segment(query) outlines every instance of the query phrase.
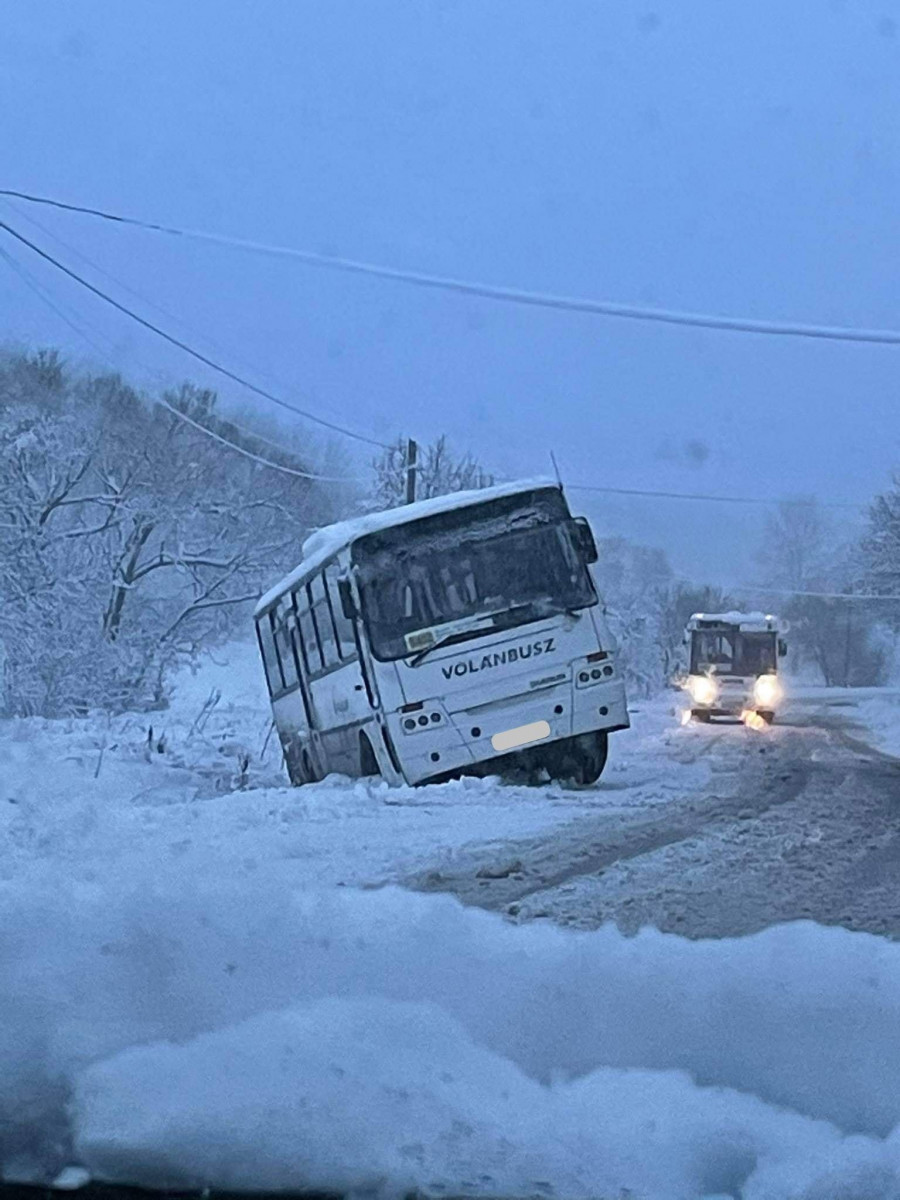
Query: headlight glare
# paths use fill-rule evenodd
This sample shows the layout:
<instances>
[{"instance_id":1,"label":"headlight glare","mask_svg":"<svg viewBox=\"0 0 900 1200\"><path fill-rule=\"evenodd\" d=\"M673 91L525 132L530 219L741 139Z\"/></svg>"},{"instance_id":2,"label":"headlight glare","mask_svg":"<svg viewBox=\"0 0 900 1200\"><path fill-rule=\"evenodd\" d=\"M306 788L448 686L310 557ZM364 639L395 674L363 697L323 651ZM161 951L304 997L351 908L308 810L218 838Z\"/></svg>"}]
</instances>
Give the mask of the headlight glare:
<instances>
[{"instance_id":1,"label":"headlight glare","mask_svg":"<svg viewBox=\"0 0 900 1200\"><path fill-rule=\"evenodd\" d=\"M688 681L688 690L694 702L704 705L712 705L718 697L719 689L717 681L709 676L691 676Z\"/></svg>"},{"instance_id":2,"label":"headlight glare","mask_svg":"<svg viewBox=\"0 0 900 1200\"><path fill-rule=\"evenodd\" d=\"M758 705L769 707L776 705L782 697L782 689L776 675L763 675L757 679L754 689L754 698Z\"/></svg>"}]
</instances>

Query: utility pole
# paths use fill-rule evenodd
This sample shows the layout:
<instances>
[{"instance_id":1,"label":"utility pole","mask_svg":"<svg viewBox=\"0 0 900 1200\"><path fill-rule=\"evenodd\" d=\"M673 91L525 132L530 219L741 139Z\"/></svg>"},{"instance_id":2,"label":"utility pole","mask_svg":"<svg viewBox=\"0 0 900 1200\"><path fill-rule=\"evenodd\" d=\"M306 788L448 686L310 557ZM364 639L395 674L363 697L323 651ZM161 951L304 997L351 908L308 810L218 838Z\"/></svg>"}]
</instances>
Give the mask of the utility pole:
<instances>
[{"instance_id":1,"label":"utility pole","mask_svg":"<svg viewBox=\"0 0 900 1200\"><path fill-rule=\"evenodd\" d=\"M844 686L849 688L849 682L851 658L851 625L852 601L846 600L846 607L845 649L844 662Z\"/></svg>"},{"instance_id":2,"label":"utility pole","mask_svg":"<svg viewBox=\"0 0 900 1200\"><path fill-rule=\"evenodd\" d=\"M415 503L416 497L417 445L416 441L412 439L408 439L407 443L406 464L406 504Z\"/></svg>"}]
</instances>

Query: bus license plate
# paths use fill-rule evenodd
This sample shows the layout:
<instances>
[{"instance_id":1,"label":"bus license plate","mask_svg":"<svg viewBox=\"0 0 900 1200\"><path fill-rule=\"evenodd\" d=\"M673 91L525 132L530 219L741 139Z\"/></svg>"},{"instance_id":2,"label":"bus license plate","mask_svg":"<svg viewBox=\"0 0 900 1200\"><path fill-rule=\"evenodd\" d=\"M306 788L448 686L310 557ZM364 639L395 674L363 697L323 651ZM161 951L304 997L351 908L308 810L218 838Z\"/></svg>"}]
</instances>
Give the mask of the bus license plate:
<instances>
[{"instance_id":1,"label":"bus license plate","mask_svg":"<svg viewBox=\"0 0 900 1200\"><path fill-rule=\"evenodd\" d=\"M494 750L498 752L504 752L548 737L551 731L549 723L544 719L495 734L491 739Z\"/></svg>"}]
</instances>

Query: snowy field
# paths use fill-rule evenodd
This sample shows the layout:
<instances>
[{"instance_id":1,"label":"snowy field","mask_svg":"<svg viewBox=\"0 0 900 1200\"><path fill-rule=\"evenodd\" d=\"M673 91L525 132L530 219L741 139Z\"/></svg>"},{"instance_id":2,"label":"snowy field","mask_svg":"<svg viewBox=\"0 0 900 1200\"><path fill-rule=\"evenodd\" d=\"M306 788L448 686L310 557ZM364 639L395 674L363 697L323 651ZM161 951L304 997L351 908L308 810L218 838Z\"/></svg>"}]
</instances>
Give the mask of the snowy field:
<instances>
[{"instance_id":1,"label":"snowy field","mask_svg":"<svg viewBox=\"0 0 900 1200\"><path fill-rule=\"evenodd\" d=\"M416 790L334 779L300 791L286 788L272 740L254 652L250 649L184 680L167 712L100 723L21 721L0 723L0 814L5 842L0 868L0 1156L5 1178L45 1181L74 1166L97 1178L186 1186L367 1190L390 1196L415 1188L434 1195L687 1198L739 1196L747 1200L889 1200L900 1195L900 1089L900 944L875 936L795 921L743 938L693 941L647 928L628 938L612 926L580 933L542 922L518 924L443 896L415 894L393 885L415 872L439 871L480 849L559 832L600 811L614 824L716 785L703 731L679 728L670 696L636 708L633 731L613 737L610 767L597 787L579 793L474 780ZM812 713L850 702L861 730L869 720L886 753L898 694L803 696Z\"/></svg>"}]
</instances>

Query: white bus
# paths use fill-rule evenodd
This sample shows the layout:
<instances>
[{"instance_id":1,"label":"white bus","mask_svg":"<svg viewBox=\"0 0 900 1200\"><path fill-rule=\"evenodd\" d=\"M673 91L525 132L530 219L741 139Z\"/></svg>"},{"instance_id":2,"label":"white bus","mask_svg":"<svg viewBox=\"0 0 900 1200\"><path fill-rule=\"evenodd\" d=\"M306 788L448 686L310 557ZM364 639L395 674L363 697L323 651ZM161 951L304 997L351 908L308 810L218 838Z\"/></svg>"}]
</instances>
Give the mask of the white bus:
<instances>
[{"instance_id":1,"label":"white bus","mask_svg":"<svg viewBox=\"0 0 900 1200\"><path fill-rule=\"evenodd\" d=\"M301 565L259 600L255 621L276 724L291 782L298 786L336 772L355 777L379 774L393 784L422 784L466 773L499 774L518 768L581 784L595 782L606 763L608 733L629 727L624 686L588 564L597 560L596 546L586 518L572 518L561 487L541 481L507 485L435 498L324 528L305 541Z\"/></svg>"},{"instance_id":2,"label":"white bus","mask_svg":"<svg viewBox=\"0 0 900 1200\"><path fill-rule=\"evenodd\" d=\"M778 675L778 659L787 653L787 644L782 636L787 630L787 623L770 614L732 611L725 613L695 613L688 622L684 640L690 648L689 674L683 684L690 697L692 718L707 723L713 716L746 716L754 714L764 722L771 724L783 697L783 691Z\"/></svg>"}]
</instances>

